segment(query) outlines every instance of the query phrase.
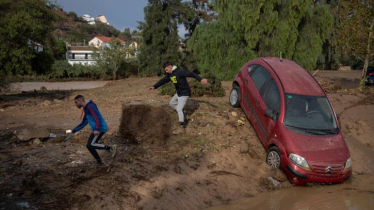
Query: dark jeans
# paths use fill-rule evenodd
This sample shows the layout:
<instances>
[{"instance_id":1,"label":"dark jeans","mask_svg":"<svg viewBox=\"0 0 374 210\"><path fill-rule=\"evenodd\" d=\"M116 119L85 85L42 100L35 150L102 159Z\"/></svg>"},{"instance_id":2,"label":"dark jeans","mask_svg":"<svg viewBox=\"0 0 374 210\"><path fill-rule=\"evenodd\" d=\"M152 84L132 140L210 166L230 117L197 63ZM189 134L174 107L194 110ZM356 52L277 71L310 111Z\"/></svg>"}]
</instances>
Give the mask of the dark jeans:
<instances>
[{"instance_id":1,"label":"dark jeans","mask_svg":"<svg viewBox=\"0 0 374 210\"><path fill-rule=\"evenodd\" d=\"M96 160L98 163L102 161L101 160L96 150L96 149L103 150L108 150L111 148L105 145L97 143L105 133L106 132L101 132L96 136L92 133L90 136L86 146L89 151Z\"/></svg>"}]
</instances>

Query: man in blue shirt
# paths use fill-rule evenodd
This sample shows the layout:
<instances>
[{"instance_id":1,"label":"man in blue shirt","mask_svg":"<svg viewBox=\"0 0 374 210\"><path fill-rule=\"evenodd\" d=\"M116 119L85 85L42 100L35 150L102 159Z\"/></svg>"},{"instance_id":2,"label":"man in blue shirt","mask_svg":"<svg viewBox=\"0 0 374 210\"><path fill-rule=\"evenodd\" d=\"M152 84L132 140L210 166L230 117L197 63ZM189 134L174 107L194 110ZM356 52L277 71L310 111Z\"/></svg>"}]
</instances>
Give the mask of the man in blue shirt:
<instances>
[{"instance_id":1,"label":"man in blue shirt","mask_svg":"<svg viewBox=\"0 0 374 210\"><path fill-rule=\"evenodd\" d=\"M114 158L117 150L117 145L109 146L101 144L98 144L98 142L108 129L105 121L96 105L93 101L86 101L82 95L79 95L74 98L75 104L79 109L83 108L84 115L81 123L77 127L72 130L72 133L75 133L84 128L88 124L90 125L92 132L89 138L86 146L89 151L96 160L98 166L103 164L96 150L97 149L102 150L106 150L112 152L112 158Z\"/></svg>"}]
</instances>

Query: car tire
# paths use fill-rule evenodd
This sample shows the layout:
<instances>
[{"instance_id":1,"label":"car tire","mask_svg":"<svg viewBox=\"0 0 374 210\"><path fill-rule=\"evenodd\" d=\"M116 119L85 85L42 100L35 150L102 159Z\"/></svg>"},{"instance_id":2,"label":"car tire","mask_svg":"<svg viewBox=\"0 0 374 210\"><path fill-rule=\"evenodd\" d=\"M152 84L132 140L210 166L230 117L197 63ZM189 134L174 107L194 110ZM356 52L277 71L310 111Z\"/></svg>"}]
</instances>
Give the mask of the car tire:
<instances>
[{"instance_id":1,"label":"car tire","mask_svg":"<svg viewBox=\"0 0 374 210\"><path fill-rule=\"evenodd\" d=\"M236 85L234 85L230 93L229 100L230 105L235 108L239 108L240 107L240 103L241 95L240 88Z\"/></svg>"},{"instance_id":2,"label":"car tire","mask_svg":"<svg viewBox=\"0 0 374 210\"><path fill-rule=\"evenodd\" d=\"M271 168L275 169L279 169L281 166L281 155L279 150L275 145L268 150L266 158L266 162Z\"/></svg>"}]
</instances>

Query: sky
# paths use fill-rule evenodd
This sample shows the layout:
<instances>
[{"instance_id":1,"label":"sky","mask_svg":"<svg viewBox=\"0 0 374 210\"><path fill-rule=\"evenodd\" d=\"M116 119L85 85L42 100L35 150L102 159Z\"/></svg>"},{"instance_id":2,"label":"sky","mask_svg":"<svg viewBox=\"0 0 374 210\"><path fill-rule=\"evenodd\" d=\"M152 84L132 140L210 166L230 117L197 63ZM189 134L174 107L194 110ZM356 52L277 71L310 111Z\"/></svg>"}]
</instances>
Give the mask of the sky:
<instances>
[{"instance_id":1,"label":"sky","mask_svg":"<svg viewBox=\"0 0 374 210\"><path fill-rule=\"evenodd\" d=\"M104 15L112 26L116 28L122 32L126 28L130 28L132 32L132 30L137 30L138 25L137 21L144 21L144 7L147 6L148 0L54 0L62 7L64 11L68 12L72 11L76 12L78 16L82 17L85 13L95 18L99 15ZM185 30L183 26L179 26L179 36L184 37Z\"/></svg>"}]
</instances>

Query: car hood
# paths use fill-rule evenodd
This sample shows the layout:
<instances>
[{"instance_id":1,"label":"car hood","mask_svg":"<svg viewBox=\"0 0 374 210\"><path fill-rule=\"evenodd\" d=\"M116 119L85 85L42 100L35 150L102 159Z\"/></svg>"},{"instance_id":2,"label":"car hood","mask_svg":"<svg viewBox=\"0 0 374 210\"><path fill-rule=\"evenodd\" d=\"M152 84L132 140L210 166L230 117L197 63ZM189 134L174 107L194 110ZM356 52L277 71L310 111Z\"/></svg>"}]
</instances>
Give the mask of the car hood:
<instances>
[{"instance_id":1,"label":"car hood","mask_svg":"<svg viewBox=\"0 0 374 210\"><path fill-rule=\"evenodd\" d=\"M347 145L341 132L335 135L323 136L305 135L285 128L285 138L287 143L286 147L287 147L288 154L294 153L303 157L309 162L325 162L332 163L345 162L350 156L349 150Z\"/></svg>"}]
</instances>

